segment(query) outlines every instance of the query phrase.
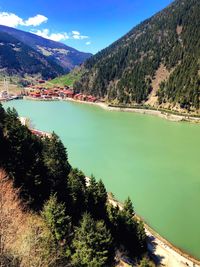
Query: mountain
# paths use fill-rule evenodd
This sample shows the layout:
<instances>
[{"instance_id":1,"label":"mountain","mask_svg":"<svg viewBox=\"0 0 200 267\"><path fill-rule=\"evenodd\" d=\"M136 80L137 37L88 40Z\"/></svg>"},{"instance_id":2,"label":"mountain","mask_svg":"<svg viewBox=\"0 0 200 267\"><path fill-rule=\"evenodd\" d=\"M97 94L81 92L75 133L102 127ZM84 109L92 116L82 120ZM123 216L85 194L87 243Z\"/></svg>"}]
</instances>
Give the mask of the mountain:
<instances>
[{"instance_id":1,"label":"mountain","mask_svg":"<svg viewBox=\"0 0 200 267\"><path fill-rule=\"evenodd\" d=\"M30 73L37 72L47 66L55 70L49 72L55 72L56 75L49 75L50 77L54 77L65 73L70 71L76 66L81 64L92 55L87 53L80 52L59 42L52 41L28 32L26 32L9 27L0 25L0 39L1 47L0 45L1 68L4 68L5 58L12 59L10 62L16 61L15 63L21 66L15 72L19 71L23 73L26 69L28 64L23 65L26 58L30 58L30 56L36 60L41 60L40 64L36 67L35 65L29 65L31 69ZM7 68L9 72L13 73L13 68L12 63L11 65L7 59L6 69ZM4 48L4 43L5 39L7 41ZM20 47L20 54L19 51L19 47L17 46L17 42ZM21 58L23 53L24 59ZM22 50L25 48L26 52ZM29 67L28 70L29 73Z\"/></svg>"},{"instance_id":2,"label":"mountain","mask_svg":"<svg viewBox=\"0 0 200 267\"><path fill-rule=\"evenodd\" d=\"M10 75L18 75L22 76L25 74L33 75L39 73L40 73L43 78L48 78L55 77L64 73L63 68L56 63L50 60L49 59L25 44L6 33L0 31L0 72Z\"/></svg>"},{"instance_id":3,"label":"mountain","mask_svg":"<svg viewBox=\"0 0 200 267\"><path fill-rule=\"evenodd\" d=\"M199 25L200 21L200 0L177 0L160 12L135 27L127 34L107 48L101 51L86 61L83 67L84 71L81 79L74 84L74 88L78 91L95 95L117 104L135 104L135 103L157 107L164 107L170 109L187 109L195 112L199 112L200 102L200 29Z\"/></svg>"}]
</instances>

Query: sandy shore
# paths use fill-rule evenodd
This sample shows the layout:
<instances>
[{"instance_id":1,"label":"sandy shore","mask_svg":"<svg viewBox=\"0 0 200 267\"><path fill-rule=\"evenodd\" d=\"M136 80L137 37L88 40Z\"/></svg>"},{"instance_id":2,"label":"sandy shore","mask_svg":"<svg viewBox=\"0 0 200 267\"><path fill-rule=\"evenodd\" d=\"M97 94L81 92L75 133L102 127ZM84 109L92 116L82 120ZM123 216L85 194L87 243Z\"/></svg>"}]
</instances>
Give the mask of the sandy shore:
<instances>
[{"instance_id":1,"label":"sandy shore","mask_svg":"<svg viewBox=\"0 0 200 267\"><path fill-rule=\"evenodd\" d=\"M155 261L159 262L159 265L169 267L200 267L200 261L198 261L174 246L158 234L145 223L144 224L145 229L148 239L148 250L150 254ZM123 205L109 196L108 200L113 206L117 206L118 205L122 210L123 206ZM136 215L137 219L140 220L142 219Z\"/></svg>"},{"instance_id":2,"label":"sandy shore","mask_svg":"<svg viewBox=\"0 0 200 267\"><path fill-rule=\"evenodd\" d=\"M95 105L100 107L104 109L105 110L111 111L126 112L133 112L142 114L146 114L160 117L168 120L177 122L184 121L198 123L200 123L200 117L192 117L188 115L182 116L184 115L177 115L165 112L162 112L158 110L145 109L129 108L125 108L111 107L107 104L106 103L98 102L92 103L94 102L88 102L79 100L75 100L71 98L67 98L63 100L69 101L86 104Z\"/></svg>"},{"instance_id":3,"label":"sandy shore","mask_svg":"<svg viewBox=\"0 0 200 267\"><path fill-rule=\"evenodd\" d=\"M152 240L153 241L148 241L148 251L158 259L159 262L160 260L160 265L170 267L175 267L196 266L200 266L198 265L193 265L193 262L183 257L179 254L173 250L171 248L154 236L150 232L146 230L146 233L150 240Z\"/></svg>"},{"instance_id":4,"label":"sandy shore","mask_svg":"<svg viewBox=\"0 0 200 267\"><path fill-rule=\"evenodd\" d=\"M163 266L170 267L184 267L188 266L193 267L198 267L200 266L200 262L186 254L182 252L176 248L168 242L163 240L163 238L155 237L158 236L153 233L153 232L155 232L148 229L150 228L145 225L145 230L147 235L149 239L148 244L148 251L152 254L156 256L156 258L160 260L160 264Z\"/></svg>"}]
</instances>

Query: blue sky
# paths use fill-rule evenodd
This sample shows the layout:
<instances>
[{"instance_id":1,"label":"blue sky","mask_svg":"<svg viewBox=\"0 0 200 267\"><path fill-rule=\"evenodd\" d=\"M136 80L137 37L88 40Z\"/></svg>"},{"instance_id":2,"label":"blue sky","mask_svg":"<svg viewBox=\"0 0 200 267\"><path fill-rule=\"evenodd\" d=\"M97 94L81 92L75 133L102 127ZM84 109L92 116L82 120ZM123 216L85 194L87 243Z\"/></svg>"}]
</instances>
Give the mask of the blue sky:
<instances>
[{"instance_id":1,"label":"blue sky","mask_svg":"<svg viewBox=\"0 0 200 267\"><path fill-rule=\"evenodd\" d=\"M82 51L95 53L104 48L119 38L140 22L158 12L172 2L172 0L87 0L4 0L0 0L0 24L10 26L27 31L33 32L43 36L49 38L62 42L77 49Z\"/></svg>"}]
</instances>

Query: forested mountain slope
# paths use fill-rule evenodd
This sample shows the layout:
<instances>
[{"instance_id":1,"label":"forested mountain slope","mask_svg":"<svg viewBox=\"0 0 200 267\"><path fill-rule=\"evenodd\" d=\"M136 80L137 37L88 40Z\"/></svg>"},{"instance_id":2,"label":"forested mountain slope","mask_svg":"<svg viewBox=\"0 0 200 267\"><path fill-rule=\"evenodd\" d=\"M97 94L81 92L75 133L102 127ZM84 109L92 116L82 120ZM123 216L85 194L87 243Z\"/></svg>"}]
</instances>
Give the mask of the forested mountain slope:
<instances>
[{"instance_id":1,"label":"forested mountain slope","mask_svg":"<svg viewBox=\"0 0 200 267\"><path fill-rule=\"evenodd\" d=\"M100 97L105 98L111 102L127 104L140 103L157 107L165 107L173 109L178 109L182 108L199 112L200 90L200 0L176 0L169 6L154 16L135 27L130 32L107 48L97 54L86 61L83 67L84 71L81 79L74 84L75 90L92 94Z\"/></svg>"},{"instance_id":2,"label":"forested mountain slope","mask_svg":"<svg viewBox=\"0 0 200 267\"><path fill-rule=\"evenodd\" d=\"M56 42L39 36L34 34L9 27L0 25L0 68L5 70L9 74L24 74L26 73L31 74L35 74L40 73L41 68L41 73L44 78L53 77L67 73L75 67L78 66L92 55L88 53L81 52L62 43ZM30 59L34 59L31 61Z\"/></svg>"},{"instance_id":3,"label":"forested mountain slope","mask_svg":"<svg viewBox=\"0 0 200 267\"><path fill-rule=\"evenodd\" d=\"M39 52L50 59L54 61L59 65L66 71L68 71L72 69L76 66L83 63L88 58L93 54L81 52L77 50L62 43L50 40L34 34L32 33L23 31L9 27L1 25L0 26L0 32L5 32L32 48L38 52Z\"/></svg>"},{"instance_id":4,"label":"forested mountain slope","mask_svg":"<svg viewBox=\"0 0 200 267\"><path fill-rule=\"evenodd\" d=\"M27 74L32 75L40 73L43 78L55 77L64 73L63 68L56 63L50 60L49 59L25 44L6 33L0 31L0 66L1 72L10 75L22 75Z\"/></svg>"}]
</instances>

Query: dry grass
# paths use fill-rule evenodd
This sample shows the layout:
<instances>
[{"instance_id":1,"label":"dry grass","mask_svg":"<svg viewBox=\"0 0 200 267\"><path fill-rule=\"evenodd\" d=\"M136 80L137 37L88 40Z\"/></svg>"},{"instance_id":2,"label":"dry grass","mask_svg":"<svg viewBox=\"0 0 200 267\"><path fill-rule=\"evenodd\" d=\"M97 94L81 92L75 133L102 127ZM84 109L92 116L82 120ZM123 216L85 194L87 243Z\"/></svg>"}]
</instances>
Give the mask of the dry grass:
<instances>
[{"instance_id":1,"label":"dry grass","mask_svg":"<svg viewBox=\"0 0 200 267\"><path fill-rule=\"evenodd\" d=\"M162 63L156 72L155 76L152 82L152 88L153 88L151 93L150 94L148 99L145 104L149 105L154 106L157 104L158 97L156 95L159 89L160 83L164 81L168 80L169 76L170 76L171 72L170 73Z\"/></svg>"}]
</instances>

